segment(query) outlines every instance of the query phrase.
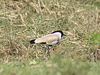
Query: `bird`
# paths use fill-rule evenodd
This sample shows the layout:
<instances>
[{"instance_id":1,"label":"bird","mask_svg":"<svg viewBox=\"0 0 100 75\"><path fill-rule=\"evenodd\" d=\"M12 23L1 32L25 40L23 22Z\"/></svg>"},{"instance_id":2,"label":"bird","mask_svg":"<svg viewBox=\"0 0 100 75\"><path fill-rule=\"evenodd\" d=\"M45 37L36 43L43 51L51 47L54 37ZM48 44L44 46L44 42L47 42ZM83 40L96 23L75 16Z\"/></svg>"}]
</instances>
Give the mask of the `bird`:
<instances>
[{"instance_id":1,"label":"bird","mask_svg":"<svg viewBox=\"0 0 100 75\"><path fill-rule=\"evenodd\" d=\"M67 36L62 32L64 31L58 30L56 31L55 31L50 34L45 35L43 36L30 41L30 44L46 44L47 46L51 46L56 44L60 42L62 38L62 36ZM46 54L46 48L45 50L45 54ZM45 55L45 60L46 60L46 56ZM48 48L48 52L49 54L49 50Z\"/></svg>"}]
</instances>

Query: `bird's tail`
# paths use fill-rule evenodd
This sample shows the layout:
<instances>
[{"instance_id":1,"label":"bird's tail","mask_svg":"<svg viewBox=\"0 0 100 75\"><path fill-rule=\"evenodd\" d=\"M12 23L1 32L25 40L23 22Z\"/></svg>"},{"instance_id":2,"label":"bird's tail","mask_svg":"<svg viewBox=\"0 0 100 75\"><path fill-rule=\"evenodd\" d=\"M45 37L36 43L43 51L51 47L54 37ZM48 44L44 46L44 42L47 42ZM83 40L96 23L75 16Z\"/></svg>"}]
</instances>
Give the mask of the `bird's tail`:
<instances>
[{"instance_id":1,"label":"bird's tail","mask_svg":"<svg viewBox=\"0 0 100 75\"><path fill-rule=\"evenodd\" d=\"M31 44L35 44L35 40L31 40L30 43Z\"/></svg>"}]
</instances>

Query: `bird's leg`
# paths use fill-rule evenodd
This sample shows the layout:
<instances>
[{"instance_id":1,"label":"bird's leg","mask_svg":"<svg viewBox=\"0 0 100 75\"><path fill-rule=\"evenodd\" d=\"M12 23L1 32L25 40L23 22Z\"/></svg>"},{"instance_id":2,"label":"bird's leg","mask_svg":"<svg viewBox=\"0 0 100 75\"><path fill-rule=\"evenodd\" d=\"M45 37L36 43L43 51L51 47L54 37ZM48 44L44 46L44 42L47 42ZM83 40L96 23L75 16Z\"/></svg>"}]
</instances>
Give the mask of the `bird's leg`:
<instances>
[{"instance_id":1,"label":"bird's leg","mask_svg":"<svg viewBox=\"0 0 100 75\"><path fill-rule=\"evenodd\" d=\"M49 47L50 46L46 45L45 52L45 63L46 63L47 54L49 55L50 57ZM46 55L46 51L48 48L48 51Z\"/></svg>"},{"instance_id":2,"label":"bird's leg","mask_svg":"<svg viewBox=\"0 0 100 75\"><path fill-rule=\"evenodd\" d=\"M48 45L47 49L48 47L48 54L50 57L49 47Z\"/></svg>"},{"instance_id":3,"label":"bird's leg","mask_svg":"<svg viewBox=\"0 0 100 75\"><path fill-rule=\"evenodd\" d=\"M48 48L45 48L45 64L46 62L46 49Z\"/></svg>"}]
</instances>

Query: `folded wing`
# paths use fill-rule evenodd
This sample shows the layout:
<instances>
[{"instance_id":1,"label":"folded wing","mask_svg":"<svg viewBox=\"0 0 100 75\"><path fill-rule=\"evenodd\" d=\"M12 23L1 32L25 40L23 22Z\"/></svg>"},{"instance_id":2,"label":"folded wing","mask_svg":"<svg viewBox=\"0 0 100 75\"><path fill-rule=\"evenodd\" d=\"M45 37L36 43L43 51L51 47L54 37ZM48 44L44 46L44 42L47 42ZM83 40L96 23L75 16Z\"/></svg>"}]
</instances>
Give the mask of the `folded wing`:
<instances>
[{"instance_id":1,"label":"folded wing","mask_svg":"<svg viewBox=\"0 0 100 75\"><path fill-rule=\"evenodd\" d=\"M55 43L59 42L59 37L57 35L53 34L49 34L47 35L46 35L40 38L37 38L35 41L35 43L48 44L57 44Z\"/></svg>"}]
</instances>

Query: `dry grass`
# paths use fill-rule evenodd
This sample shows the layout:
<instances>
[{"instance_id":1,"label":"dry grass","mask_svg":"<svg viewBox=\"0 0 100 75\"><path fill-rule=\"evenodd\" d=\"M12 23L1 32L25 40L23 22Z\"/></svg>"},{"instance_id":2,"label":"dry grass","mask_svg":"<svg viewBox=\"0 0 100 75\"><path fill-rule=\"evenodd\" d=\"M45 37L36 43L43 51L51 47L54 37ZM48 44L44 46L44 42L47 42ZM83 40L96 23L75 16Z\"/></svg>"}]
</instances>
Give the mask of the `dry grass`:
<instances>
[{"instance_id":1,"label":"dry grass","mask_svg":"<svg viewBox=\"0 0 100 75\"><path fill-rule=\"evenodd\" d=\"M59 0L60 1L48 1L48 2L44 0L32 1L23 0L19 1L15 0L16 1L11 0L7 0L5 1L1 1L1 14L0 12L1 18L0 16L1 22L0 30L1 46L1 53L4 53L4 57L6 55L12 55L16 54L20 55L24 54L26 55L26 51L28 51L27 53L30 53L31 51L30 49L32 49L34 51L32 48L30 48L29 41L28 43L29 40L42 35L45 34L49 33L55 30L63 30L65 34L68 34L68 37L64 38L67 39L63 43L64 47L68 45L69 47L69 48L73 46L74 43L75 44L74 47L78 47L80 51L85 48L90 49L90 46L87 45L88 37L92 37L90 36L94 33L98 33L99 35L100 29L100 14L99 16L100 10L96 7L95 7L91 4L90 6L88 2L86 5L81 4L81 1L78 2L74 1L73 3L70 3L70 1L67 1L67 2ZM65 43L71 43L72 45L68 44ZM75 5L74 3L75 2Z\"/></svg>"},{"instance_id":2,"label":"dry grass","mask_svg":"<svg viewBox=\"0 0 100 75\"><path fill-rule=\"evenodd\" d=\"M29 42L30 40L43 35L46 34L50 33L53 31L58 30L62 30L66 35L67 33L67 37L64 37L60 45L59 44L58 50L61 46L61 49L60 54L65 55L70 53L69 57L75 61L77 57L78 59L79 57L79 61L86 61L88 60L93 62L100 61L100 9L99 4L100 6L100 1L98 0L90 0L92 1L86 0L87 1L81 0L57 0L53 0L49 1L45 0L1 0L0 5L0 50L0 62L11 61L20 61L23 59L34 58L38 59L42 61L44 53L43 48L40 47L42 46L34 45L30 45Z\"/></svg>"}]
</instances>

